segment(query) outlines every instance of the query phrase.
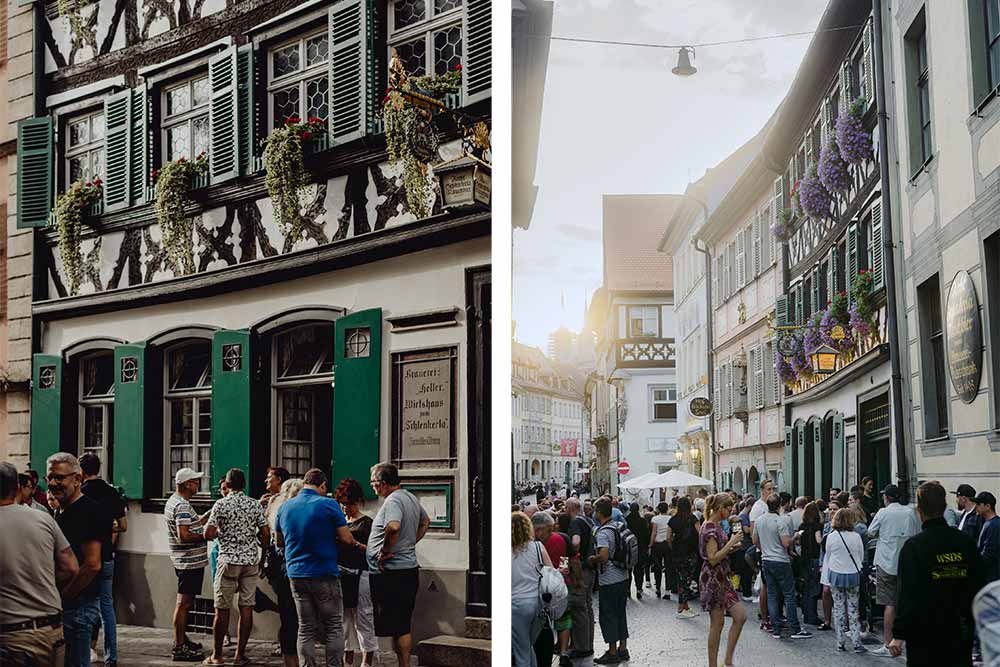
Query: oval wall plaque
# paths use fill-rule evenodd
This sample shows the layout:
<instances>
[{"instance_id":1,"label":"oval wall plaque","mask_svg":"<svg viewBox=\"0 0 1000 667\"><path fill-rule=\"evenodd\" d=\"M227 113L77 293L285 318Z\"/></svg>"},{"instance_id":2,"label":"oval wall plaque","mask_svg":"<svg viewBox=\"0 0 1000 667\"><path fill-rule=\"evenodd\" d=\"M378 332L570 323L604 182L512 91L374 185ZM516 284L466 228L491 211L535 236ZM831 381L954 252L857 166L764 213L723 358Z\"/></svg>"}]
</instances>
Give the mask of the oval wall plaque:
<instances>
[{"instance_id":1,"label":"oval wall plaque","mask_svg":"<svg viewBox=\"0 0 1000 667\"><path fill-rule=\"evenodd\" d=\"M694 417L699 418L703 418L712 414L713 406L710 400L704 397L695 397L688 404L690 414Z\"/></svg>"},{"instance_id":2,"label":"oval wall plaque","mask_svg":"<svg viewBox=\"0 0 1000 667\"><path fill-rule=\"evenodd\" d=\"M959 271L954 277L948 294L947 309L948 363L953 386L961 399L966 403L972 403L978 392L981 378L983 354L981 322L978 299L974 285L967 271Z\"/></svg>"}]
</instances>

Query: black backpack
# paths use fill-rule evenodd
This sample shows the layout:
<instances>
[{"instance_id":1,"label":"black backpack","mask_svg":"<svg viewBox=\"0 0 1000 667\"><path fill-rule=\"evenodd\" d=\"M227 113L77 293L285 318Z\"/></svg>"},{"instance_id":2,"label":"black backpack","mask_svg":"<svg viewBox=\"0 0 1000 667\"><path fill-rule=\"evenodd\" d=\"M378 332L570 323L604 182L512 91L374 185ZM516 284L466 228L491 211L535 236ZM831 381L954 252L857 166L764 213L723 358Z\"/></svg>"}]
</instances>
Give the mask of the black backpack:
<instances>
[{"instance_id":1,"label":"black backpack","mask_svg":"<svg viewBox=\"0 0 1000 667\"><path fill-rule=\"evenodd\" d=\"M639 559L639 542L637 537L626 525L615 522L609 522L597 530L609 529L613 531L615 536L615 548L610 560L625 570L630 571L638 565Z\"/></svg>"}]
</instances>

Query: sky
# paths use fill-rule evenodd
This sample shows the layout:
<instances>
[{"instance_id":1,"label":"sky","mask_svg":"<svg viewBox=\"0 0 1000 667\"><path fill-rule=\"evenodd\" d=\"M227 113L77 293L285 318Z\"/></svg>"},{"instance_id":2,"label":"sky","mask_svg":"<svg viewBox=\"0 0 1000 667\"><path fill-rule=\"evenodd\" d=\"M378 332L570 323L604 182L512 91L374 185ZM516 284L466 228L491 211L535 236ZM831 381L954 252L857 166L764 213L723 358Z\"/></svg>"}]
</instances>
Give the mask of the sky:
<instances>
[{"instance_id":1,"label":"sky","mask_svg":"<svg viewBox=\"0 0 1000 667\"><path fill-rule=\"evenodd\" d=\"M692 63L699 71L686 79L670 73L678 58L675 50L551 41L535 178L539 191L529 231L514 229L513 252L513 308L517 341L546 349L548 335L562 324L577 332L582 326L585 300L602 284L601 201L602 194L683 193L686 186L758 133L786 93L811 38L803 36L738 44L697 48ZM555 0L552 36L664 44L694 44L815 30L827 0Z\"/></svg>"}]
</instances>

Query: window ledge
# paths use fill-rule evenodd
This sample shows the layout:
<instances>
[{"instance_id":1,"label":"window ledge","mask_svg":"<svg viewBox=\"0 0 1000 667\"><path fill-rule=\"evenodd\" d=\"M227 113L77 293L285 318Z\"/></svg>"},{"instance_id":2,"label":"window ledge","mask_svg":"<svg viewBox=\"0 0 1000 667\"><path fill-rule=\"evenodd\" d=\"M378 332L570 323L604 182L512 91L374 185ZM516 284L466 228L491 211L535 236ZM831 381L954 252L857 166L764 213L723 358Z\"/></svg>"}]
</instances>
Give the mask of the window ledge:
<instances>
[{"instance_id":1,"label":"window ledge","mask_svg":"<svg viewBox=\"0 0 1000 667\"><path fill-rule=\"evenodd\" d=\"M956 442L954 438L948 435L945 435L926 440L920 444L921 454L925 457L930 457L954 455L956 452Z\"/></svg>"},{"instance_id":2,"label":"window ledge","mask_svg":"<svg viewBox=\"0 0 1000 667\"><path fill-rule=\"evenodd\" d=\"M913 175L909 178L909 184L911 187L915 187L917 183L925 173L930 173L930 167L935 155L931 154L920 166Z\"/></svg>"},{"instance_id":3,"label":"window ledge","mask_svg":"<svg viewBox=\"0 0 1000 667\"><path fill-rule=\"evenodd\" d=\"M995 452L1000 450L1000 429L996 429L991 431L987 435L987 441L991 451Z\"/></svg>"}]
</instances>

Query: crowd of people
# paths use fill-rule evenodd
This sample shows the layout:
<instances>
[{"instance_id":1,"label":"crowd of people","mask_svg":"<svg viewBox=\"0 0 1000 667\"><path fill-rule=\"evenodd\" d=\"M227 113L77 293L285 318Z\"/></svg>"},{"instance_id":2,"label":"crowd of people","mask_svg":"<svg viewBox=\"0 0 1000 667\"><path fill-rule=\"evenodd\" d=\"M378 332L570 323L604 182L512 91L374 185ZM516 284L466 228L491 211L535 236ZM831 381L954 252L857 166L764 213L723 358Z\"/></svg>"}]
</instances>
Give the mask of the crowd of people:
<instances>
[{"instance_id":1,"label":"crowd of people","mask_svg":"<svg viewBox=\"0 0 1000 667\"><path fill-rule=\"evenodd\" d=\"M955 508L948 506L946 489L936 481L921 483L914 504L904 504L901 490L891 483L877 493L869 478L849 490L830 489L827 498L797 497L777 492L771 479L762 483L759 497L726 491L710 495L705 489L650 506L613 497L524 500L512 507L512 663L517 667L571 666L575 659L595 655L595 619L607 648L592 661L603 666L628 661L630 597L641 600L644 594L667 600L676 595L676 619L689 619L708 613L708 665L717 666L726 618L731 619L722 664L730 666L751 604L756 606L761 630L777 640L809 640L817 632L833 632L838 650L894 658L905 652L908 665L1000 665L1000 524L994 496L963 483L954 488ZM558 619L549 614L551 593L540 574L549 566L563 574L568 597L566 610ZM870 651L863 640L880 645Z\"/></svg>"},{"instance_id":2,"label":"crowd of people","mask_svg":"<svg viewBox=\"0 0 1000 667\"><path fill-rule=\"evenodd\" d=\"M171 658L175 661L201 661L205 665L248 665L247 649L262 577L276 594L280 625L277 651L286 667L313 667L319 663L316 645L323 644L327 666L375 664L379 637L390 638L399 667L409 667L412 650L411 621L419 585L416 547L431 523L416 496L401 488L398 468L382 462L371 468L370 485L382 501L373 518L363 512L364 494L360 481L345 477L333 490L323 470L311 469L301 478L292 478L284 467L268 467L262 498L248 497L245 471L232 468L218 484L219 498L200 515L191 500L203 501L204 474L184 467L174 475L175 490L164 506L165 527L177 581ZM20 473L12 463L0 463L0 533L19 536L0 543L0 665L88 667L97 656L94 647L103 626L105 667L116 667L118 659L113 588L116 543L128 527L125 498L100 477L100 459L91 453L78 458L59 452L46 461L47 494L38 492L37 474ZM207 650L188 636L189 614L203 589L206 566L210 568L214 615L211 648ZM238 614L235 649L227 656L234 597Z\"/></svg>"}]
</instances>

